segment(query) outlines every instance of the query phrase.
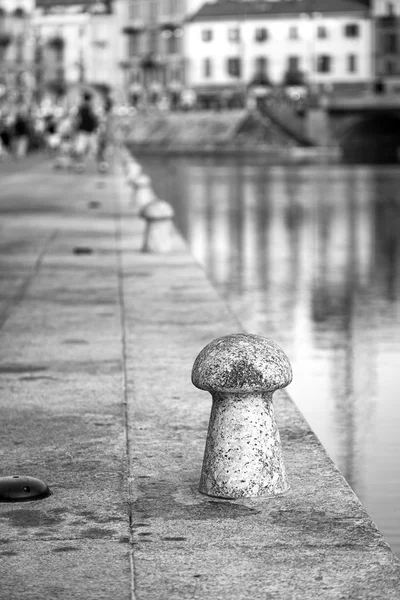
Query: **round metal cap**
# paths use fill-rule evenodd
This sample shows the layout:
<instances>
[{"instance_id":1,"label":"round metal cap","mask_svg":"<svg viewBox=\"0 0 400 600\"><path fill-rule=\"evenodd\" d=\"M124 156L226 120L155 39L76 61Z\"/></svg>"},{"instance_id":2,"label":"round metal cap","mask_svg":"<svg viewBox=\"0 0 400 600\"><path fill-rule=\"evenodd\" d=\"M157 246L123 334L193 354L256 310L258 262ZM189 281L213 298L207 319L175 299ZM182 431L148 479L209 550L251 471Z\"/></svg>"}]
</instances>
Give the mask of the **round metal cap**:
<instances>
[{"instance_id":1,"label":"round metal cap","mask_svg":"<svg viewBox=\"0 0 400 600\"><path fill-rule=\"evenodd\" d=\"M0 477L0 502L18 502L31 501L43 499L53 494L45 482L33 477L17 475L13 476Z\"/></svg>"}]
</instances>

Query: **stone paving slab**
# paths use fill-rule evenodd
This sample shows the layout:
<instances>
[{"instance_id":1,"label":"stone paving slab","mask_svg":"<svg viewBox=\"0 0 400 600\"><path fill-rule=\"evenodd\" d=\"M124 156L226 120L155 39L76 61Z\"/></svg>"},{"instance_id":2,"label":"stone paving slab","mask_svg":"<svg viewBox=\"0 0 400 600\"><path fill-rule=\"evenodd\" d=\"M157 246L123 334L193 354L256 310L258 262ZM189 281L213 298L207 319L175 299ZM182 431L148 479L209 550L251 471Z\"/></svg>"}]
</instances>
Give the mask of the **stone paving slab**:
<instances>
[{"instance_id":1,"label":"stone paving slab","mask_svg":"<svg viewBox=\"0 0 400 600\"><path fill-rule=\"evenodd\" d=\"M5 237L1 239L2 284L0 295L8 314L1 331L0 368L1 475L22 474L36 476L46 481L54 494L43 501L0 505L0 545L1 598L94 598L131 597L131 552L129 518L128 476L119 282L116 239L116 198L110 189L111 177L105 182L92 171L80 177L65 173L53 173L49 163L44 163L20 175L7 178L0 194L0 210ZM75 248L90 248L91 254L75 254ZM99 204L94 210L89 204L95 199Z\"/></svg>"},{"instance_id":2,"label":"stone paving slab","mask_svg":"<svg viewBox=\"0 0 400 600\"><path fill-rule=\"evenodd\" d=\"M21 599L34 599L69 600L73 598L92 600L109 600L115 598L119 600L128 600L132 599L131 590L130 555L129 543L121 543L102 539L90 540L73 539L61 541L25 541L12 544L8 543L0 546L1 576L1 597L8 600Z\"/></svg>"}]
</instances>

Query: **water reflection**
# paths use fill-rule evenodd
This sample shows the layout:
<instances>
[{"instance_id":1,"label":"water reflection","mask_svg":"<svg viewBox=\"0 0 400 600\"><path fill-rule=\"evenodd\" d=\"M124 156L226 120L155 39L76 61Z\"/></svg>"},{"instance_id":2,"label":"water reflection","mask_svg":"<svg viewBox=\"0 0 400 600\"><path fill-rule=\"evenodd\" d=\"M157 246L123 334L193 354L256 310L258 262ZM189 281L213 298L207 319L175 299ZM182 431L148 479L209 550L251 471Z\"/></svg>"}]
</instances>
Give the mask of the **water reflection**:
<instances>
[{"instance_id":1,"label":"water reflection","mask_svg":"<svg viewBox=\"0 0 400 600\"><path fill-rule=\"evenodd\" d=\"M193 252L247 330L273 338L285 349L293 365L294 379L289 391L334 460L396 551L400 554L400 479L398 467L400 413L396 395L400 382L399 357L400 353L399 266L400 205L397 196L400 174L396 169L335 166L276 166L250 163L237 159L171 159L163 162L150 157L144 161L153 178L156 192L176 206L178 225L188 240Z\"/></svg>"}]
</instances>

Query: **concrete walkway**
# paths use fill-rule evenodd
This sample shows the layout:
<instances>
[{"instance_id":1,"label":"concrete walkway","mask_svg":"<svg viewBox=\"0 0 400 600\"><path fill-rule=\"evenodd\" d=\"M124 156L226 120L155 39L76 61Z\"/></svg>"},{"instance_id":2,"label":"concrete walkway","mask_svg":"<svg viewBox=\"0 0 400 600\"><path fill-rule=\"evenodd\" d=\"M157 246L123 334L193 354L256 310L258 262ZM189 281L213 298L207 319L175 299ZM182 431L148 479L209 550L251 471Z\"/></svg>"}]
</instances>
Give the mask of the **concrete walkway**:
<instances>
[{"instance_id":1,"label":"concrete walkway","mask_svg":"<svg viewBox=\"0 0 400 600\"><path fill-rule=\"evenodd\" d=\"M141 254L142 224L132 216L128 188L117 164L111 175L99 177L92 169L81 175L53 171L47 161L35 162L17 174L0 166L1 289L0 406L1 440L0 476L26 474L44 479L55 494L43 501L0 505L0 598L11 599L129 599L143 600L220 599L400 599L400 564L286 394L277 394L275 404L292 492L283 498L229 501L210 498L197 492L211 403L209 395L194 388L190 381L191 366L200 349L217 336L242 330L176 234L175 251L168 256Z\"/></svg>"}]
</instances>

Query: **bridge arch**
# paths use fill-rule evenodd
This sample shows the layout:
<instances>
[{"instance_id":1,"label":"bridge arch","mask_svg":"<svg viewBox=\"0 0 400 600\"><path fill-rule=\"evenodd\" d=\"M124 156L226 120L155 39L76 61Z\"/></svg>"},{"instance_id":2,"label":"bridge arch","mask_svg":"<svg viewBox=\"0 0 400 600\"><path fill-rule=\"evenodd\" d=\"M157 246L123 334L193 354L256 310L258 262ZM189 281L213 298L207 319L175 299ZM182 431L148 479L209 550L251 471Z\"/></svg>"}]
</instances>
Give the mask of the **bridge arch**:
<instances>
[{"instance_id":1,"label":"bridge arch","mask_svg":"<svg viewBox=\"0 0 400 600\"><path fill-rule=\"evenodd\" d=\"M345 162L356 163L368 163L379 164L398 163L400 160L400 115L396 113L382 113L377 111L357 117L353 116L344 117L336 131L336 135L342 150L342 155Z\"/></svg>"}]
</instances>

